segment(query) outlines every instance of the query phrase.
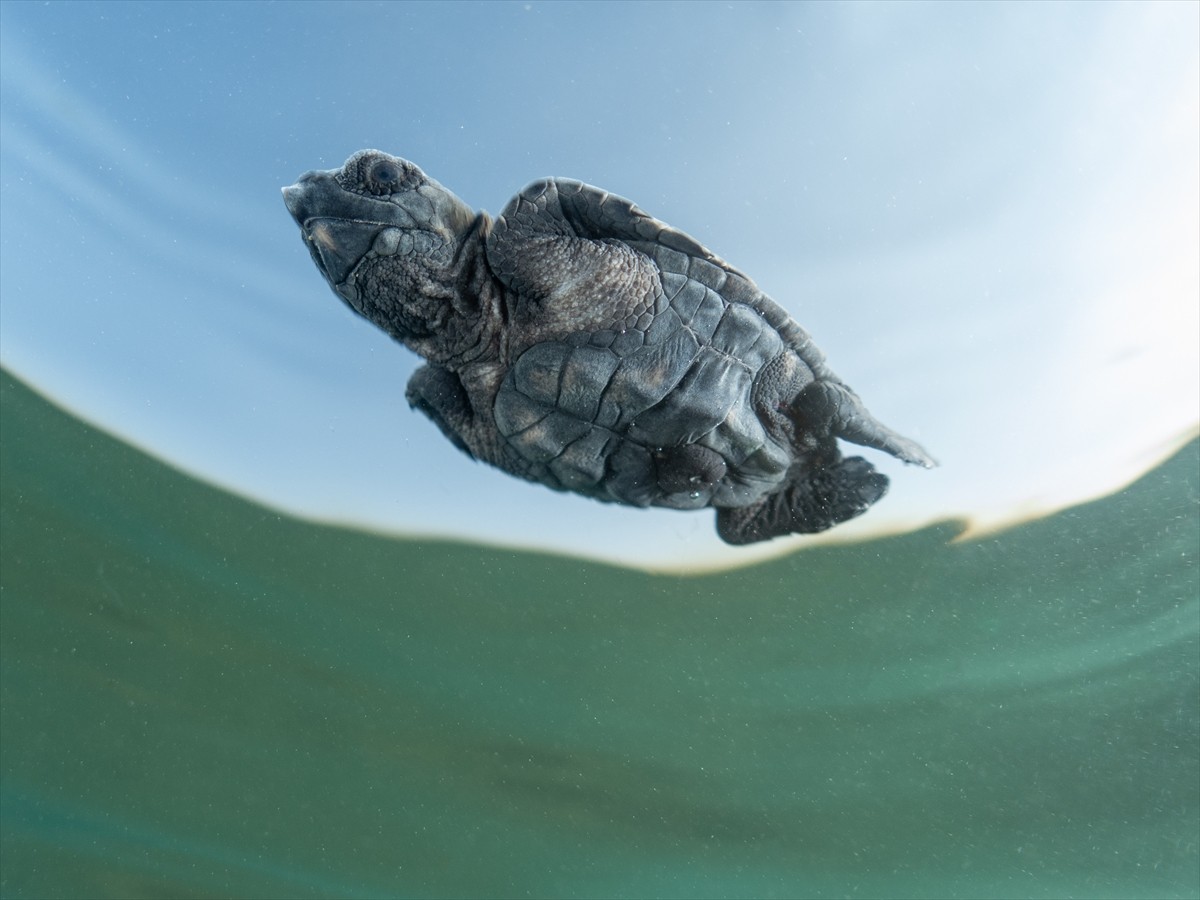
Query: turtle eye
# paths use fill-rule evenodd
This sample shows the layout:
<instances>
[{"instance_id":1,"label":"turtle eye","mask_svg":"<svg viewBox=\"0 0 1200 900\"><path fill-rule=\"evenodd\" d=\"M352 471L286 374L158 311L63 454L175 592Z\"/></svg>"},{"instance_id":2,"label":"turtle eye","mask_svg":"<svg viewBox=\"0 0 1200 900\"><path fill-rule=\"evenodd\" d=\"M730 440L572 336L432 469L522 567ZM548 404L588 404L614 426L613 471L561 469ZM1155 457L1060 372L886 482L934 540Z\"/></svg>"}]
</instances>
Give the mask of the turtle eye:
<instances>
[{"instance_id":1,"label":"turtle eye","mask_svg":"<svg viewBox=\"0 0 1200 900\"><path fill-rule=\"evenodd\" d=\"M366 187L373 193L378 195L394 193L401 185L403 174L397 164L387 159L378 159L369 165L366 174Z\"/></svg>"}]
</instances>

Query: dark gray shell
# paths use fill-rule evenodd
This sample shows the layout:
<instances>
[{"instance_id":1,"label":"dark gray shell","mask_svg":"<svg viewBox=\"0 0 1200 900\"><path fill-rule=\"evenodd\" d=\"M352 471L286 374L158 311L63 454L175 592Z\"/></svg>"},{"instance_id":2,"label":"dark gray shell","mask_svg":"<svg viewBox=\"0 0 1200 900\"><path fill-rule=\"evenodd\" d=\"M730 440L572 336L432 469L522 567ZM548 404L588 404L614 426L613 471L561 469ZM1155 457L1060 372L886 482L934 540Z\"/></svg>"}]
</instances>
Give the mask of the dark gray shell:
<instances>
[{"instance_id":1,"label":"dark gray shell","mask_svg":"<svg viewBox=\"0 0 1200 900\"><path fill-rule=\"evenodd\" d=\"M655 255L663 287L652 308L629 320L622 330L579 334L566 341L537 343L518 357L496 396L496 426L525 460L545 469L544 480L561 488L637 506L655 505L686 509L710 506L741 506L780 483L791 463L791 453L771 438L750 404L753 385L764 366L784 351L783 339L756 309L721 295L730 278L725 270L705 260L662 247ZM670 449L694 443L712 450L725 462L726 474L710 484L701 478L680 490L669 492L658 487L658 463Z\"/></svg>"}]
</instances>

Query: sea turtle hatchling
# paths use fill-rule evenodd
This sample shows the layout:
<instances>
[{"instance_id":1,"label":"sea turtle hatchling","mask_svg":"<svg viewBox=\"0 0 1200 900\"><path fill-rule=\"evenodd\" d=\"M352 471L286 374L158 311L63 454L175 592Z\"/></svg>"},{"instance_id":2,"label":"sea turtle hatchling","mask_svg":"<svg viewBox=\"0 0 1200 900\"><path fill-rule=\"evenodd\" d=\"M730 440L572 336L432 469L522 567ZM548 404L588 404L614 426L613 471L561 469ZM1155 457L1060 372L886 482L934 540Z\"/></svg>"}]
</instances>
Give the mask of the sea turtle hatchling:
<instances>
[{"instance_id":1,"label":"sea turtle hatchling","mask_svg":"<svg viewBox=\"0 0 1200 900\"><path fill-rule=\"evenodd\" d=\"M608 502L682 509L715 508L718 535L731 544L746 544L792 533L816 533L864 512L885 494L888 480L861 457L842 458L837 438L883 451L910 463L930 467L934 461L919 445L882 425L829 367L807 333L747 277L687 235L654 218L630 202L581 182L559 178L535 181L509 202L497 220L476 212L410 162L372 149L353 154L340 169L308 172L282 193L315 262L334 291L354 310L428 361L410 379L406 396L462 451L521 478Z\"/></svg>"}]
</instances>

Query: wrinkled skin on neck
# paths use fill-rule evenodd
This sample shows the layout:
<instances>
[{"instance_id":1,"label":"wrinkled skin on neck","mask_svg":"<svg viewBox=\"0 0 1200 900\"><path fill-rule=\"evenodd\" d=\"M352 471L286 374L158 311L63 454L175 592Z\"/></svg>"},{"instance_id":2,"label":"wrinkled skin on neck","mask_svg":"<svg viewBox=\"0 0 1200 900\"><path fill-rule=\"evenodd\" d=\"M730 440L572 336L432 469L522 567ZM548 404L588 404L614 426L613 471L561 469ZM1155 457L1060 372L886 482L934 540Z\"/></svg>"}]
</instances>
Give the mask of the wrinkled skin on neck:
<instances>
[{"instance_id":1,"label":"wrinkled skin on neck","mask_svg":"<svg viewBox=\"0 0 1200 900\"><path fill-rule=\"evenodd\" d=\"M496 355L502 294L485 260L485 242L492 223L487 214L475 212L409 161L375 151L363 151L352 156L341 169L305 173L295 185L284 189L284 200L303 233L311 255L332 289L355 311L428 360L452 368Z\"/></svg>"}]
</instances>

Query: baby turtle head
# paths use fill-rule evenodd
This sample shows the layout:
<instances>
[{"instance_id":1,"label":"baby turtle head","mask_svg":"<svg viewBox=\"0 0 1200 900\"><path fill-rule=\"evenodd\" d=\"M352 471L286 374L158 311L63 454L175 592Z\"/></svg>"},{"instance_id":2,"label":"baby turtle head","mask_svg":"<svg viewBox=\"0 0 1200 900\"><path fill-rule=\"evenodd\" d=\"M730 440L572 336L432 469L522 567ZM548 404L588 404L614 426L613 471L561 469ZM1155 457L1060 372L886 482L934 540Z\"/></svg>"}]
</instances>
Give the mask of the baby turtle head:
<instances>
[{"instance_id":1,"label":"baby turtle head","mask_svg":"<svg viewBox=\"0 0 1200 900\"><path fill-rule=\"evenodd\" d=\"M284 203L300 227L312 258L333 290L355 311L431 360L458 355L481 319L478 261L489 222L410 162L372 149L353 154L340 169L307 172L294 185L283 188Z\"/></svg>"}]
</instances>

